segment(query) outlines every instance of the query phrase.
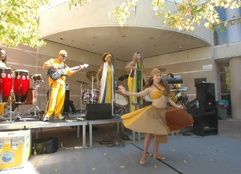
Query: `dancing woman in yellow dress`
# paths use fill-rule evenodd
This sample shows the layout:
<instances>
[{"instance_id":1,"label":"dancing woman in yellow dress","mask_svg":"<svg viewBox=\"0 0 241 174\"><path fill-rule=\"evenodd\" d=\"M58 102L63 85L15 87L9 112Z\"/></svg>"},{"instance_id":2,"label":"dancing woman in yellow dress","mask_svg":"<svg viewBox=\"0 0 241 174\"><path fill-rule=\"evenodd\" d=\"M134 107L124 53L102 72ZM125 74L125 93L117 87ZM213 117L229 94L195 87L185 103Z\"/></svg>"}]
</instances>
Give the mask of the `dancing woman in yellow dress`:
<instances>
[{"instance_id":1,"label":"dancing woman in yellow dress","mask_svg":"<svg viewBox=\"0 0 241 174\"><path fill-rule=\"evenodd\" d=\"M146 133L144 141L143 153L139 164L143 164L145 163L147 151L153 134L154 136L154 147L153 158L161 160L165 158L158 154L158 149L159 143L167 143L168 137L168 132L173 131L179 130L193 124L193 119L187 113L184 109L182 105L178 105L173 102L169 96L170 88L168 84L162 79L160 69L154 68L151 73L152 77L148 80L147 87L142 91L137 93L131 92L126 91L123 86L119 86L119 90L124 94L129 96L133 96L142 97L147 95L151 96L152 100L152 105L143 108L133 112L131 112L122 116L123 123L125 127L134 131L139 132ZM168 103L178 109L167 109Z\"/></svg>"},{"instance_id":2,"label":"dancing woman in yellow dress","mask_svg":"<svg viewBox=\"0 0 241 174\"><path fill-rule=\"evenodd\" d=\"M126 65L125 69L130 69L130 71L128 79L128 88L130 92L139 92L142 90L143 86L143 80L147 79L146 78L144 71L143 58L142 53L140 52L135 52L134 56L133 54L133 59L130 63ZM139 109L139 104L142 104L142 99L139 97L134 96L130 96L130 112L134 111L138 109Z\"/></svg>"}]
</instances>

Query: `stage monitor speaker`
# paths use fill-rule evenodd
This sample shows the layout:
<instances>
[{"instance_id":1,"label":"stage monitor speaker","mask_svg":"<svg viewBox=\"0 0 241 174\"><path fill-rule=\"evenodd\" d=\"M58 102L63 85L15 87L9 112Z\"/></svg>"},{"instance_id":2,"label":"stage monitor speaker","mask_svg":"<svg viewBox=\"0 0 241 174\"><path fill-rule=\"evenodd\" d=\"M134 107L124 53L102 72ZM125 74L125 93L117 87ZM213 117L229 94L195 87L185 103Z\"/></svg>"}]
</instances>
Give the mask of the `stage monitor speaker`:
<instances>
[{"instance_id":1,"label":"stage monitor speaker","mask_svg":"<svg viewBox=\"0 0 241 174\"><path fill-rule=\"evenodd\" d=\"M204 108L208 110L213 109L216 107L215 96L215 92L214 83L199 83L198 85L197 83L196 90L196 95L197 95L196 99L197 99L199 103L199 107L202 108Z\"/></svg>"},{"instance_id":2,"label":"stage monitor speaker","mask_svg":"<svg viewBox=\"0 0 241 174\"><path fill-rule=\"evenodd\" d=\"M88 104L86 105L85 114L85 119L88 120L94 120L107 119L111 119L112 117L112 108L111 104Z\"/></svg>"},{"instance_id":3,"label":"stage monitor speaker","mask_svg":"<svg viewBox=\"0 0 241 174\"><path fill-rule=\"evenodd\" d=\"M193 114L194 123L193 126L193 132L194 134L203 136L210 135L214 135L218 134L218 121L217 110L215 109L211 110L207 112L204 108L196 108L194 113Z\"/></svg>"}]
</instances>

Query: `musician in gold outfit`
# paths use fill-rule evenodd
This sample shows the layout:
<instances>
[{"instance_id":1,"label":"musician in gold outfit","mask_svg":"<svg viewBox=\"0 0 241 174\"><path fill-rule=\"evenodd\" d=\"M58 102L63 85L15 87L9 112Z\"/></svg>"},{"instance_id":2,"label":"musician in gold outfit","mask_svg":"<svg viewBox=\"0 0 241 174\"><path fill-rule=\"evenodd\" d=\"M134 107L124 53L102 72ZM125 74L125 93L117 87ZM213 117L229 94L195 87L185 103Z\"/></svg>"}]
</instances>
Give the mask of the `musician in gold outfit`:
<instances>
[{"instance_id":1,"label":"musician in gold outfit","mask_svg":"<svg viewBox=\"0 0 241 174\"><path fill-rule=\"evenodd\" d=\"M143 88L143 80L147 79L146 78L144 71L143 58L143 57L142 53L138 51L139 52L135 52L133 56L133 60L129 63L127 64L125 68L130 70L130 72L128 78L128 88L130 92L140 92ZM134 96L130 96L130 112L132 112L138 109L139 109L139 104L142 104L142 99L139 97Z\"/></svg>"},{"instance_id":2,"label":"musician in gold outfit","mask_svg":"<svg viewBox=\"0 0 241 174\"><path fill-rule=\"evenodd\" d=\"M113 114L114 100L114 67L112 63L113 55L112 53L108 52L107 52L102 55L102 60L104 63L104 64L100 66L96 75L97 85L98 89L100 89L100 94L98 102L101 103L108 103L112 105L112 112Z\"/></svg>"},{"instance_id":3,"label":"musician in gold outfit","mask_svg":"<svg viewBox=\"0 0 241 174\"><path fill-rule=\"evenodd\" d=\"M43 116L43 121L49 121L50 117L54 114L54 119L58 119L61 120L65 119L62 115L61 111L64 103L65 95L65 82L66 78L65 76L61 76L57 79L56 80L52 79L49 75L49 82L50 90L49 101L48 101L44 117ZM47 61L43 64L43 69L46 70L50 70L54 72L58 72L58 70L62 69L64 74L65 75L70 76L80 71L83 68L79 68L75 70L71 70L64 62L66 61L67 56L67 52L64 50L60 50L57 58L53 58Z\"/></svg>"}]
</instances>

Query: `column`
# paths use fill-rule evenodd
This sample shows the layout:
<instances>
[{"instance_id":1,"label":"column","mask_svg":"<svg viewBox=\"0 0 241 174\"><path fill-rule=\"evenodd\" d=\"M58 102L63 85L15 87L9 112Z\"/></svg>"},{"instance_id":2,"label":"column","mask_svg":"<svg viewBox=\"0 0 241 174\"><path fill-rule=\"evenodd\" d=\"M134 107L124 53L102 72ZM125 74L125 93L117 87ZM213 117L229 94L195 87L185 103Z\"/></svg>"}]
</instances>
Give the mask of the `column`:
<instances>
[{"instance_id":1,"label":"column","mask_svg":"<svg viewBox=\"0 0 241 174\"><path fill-rule=\"evenodd\" d=\"M232 116L232 118L237 119L241 119L241 83L241 57L236 57L238 58L231 58L229 61L230 70L230 74L231 98Z\"/></svg>"},{"instance_id":2,"label":"column","mask_svg":"<svg viewBox=\"0 0 241 174\"><path fill-rule=\"evenodd\" d=\"M229 25L227 28L228 43L232 43L236 42L241 41L241 25L236 23L235 25ZM226 12L226 18L228 21L234 19L236 19L232 17L235 16L237 17L240 16L240 10L238 9L227 9ZM237 22L236 20L235 22Z\"/></svg>"}]
</instances>

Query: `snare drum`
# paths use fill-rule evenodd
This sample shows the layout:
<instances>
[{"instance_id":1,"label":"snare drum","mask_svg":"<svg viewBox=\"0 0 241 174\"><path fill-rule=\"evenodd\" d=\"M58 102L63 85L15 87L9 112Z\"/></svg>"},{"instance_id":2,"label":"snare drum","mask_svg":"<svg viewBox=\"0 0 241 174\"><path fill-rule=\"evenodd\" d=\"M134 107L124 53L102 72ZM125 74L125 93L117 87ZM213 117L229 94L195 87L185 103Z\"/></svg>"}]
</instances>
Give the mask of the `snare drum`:
<instances>
[{"instance_id":1,"label":"snare drum","mask_svg":"<svg viewBox=\"0 0 241 174\"><path fill-rule=\"evenodd\" d=\"M98 99L100 94L99 90L95 89L93 89L93 97L91 94L91 102L93 99L93 102L98 102Z\"/></svg>"},{"instance_id":2,"label":"snare drum","mask_svg":"<svg viewBox=\"0 0 241 174\"><path fill-rule=\"evenodd\" d=\"M88 102L90 101L91 97L91 90L87 89L84 89L82 93L82 100Z\"/></svg>"},{"instance_id":3,"label":"snare drum","mask_svg":"<svg viewBox=\"0 0 241 174\"><path fill-rule=\"evenodd\" d=\"M127 97L122 94L118 92L116 92L115 95L115 113L119 113L127 104L128 106L128 101Z\"/></svg>"},{"instance_id":4,"label":"snare drum","mask_svg":"<svg viewBox=\"0 0 241 174\"><path fill-rule=\"evenodd\" d=\"M16 101L16 103L25 103L30 83L29 75L29 71L20 69L18 69L14 71L14 90Z\"/></svg>"},{"instance_id":5,"label":"snare drum","mask_svg":"<svg viewBox=\"0 0 241 174\"><path fill-rule=\"evenodd\" d=\"M0 103L7 103L9 97L11 93L12 85L12 73L11 69L7 68L3 69L0 68Z\"/></svg>"}]
</instances>

